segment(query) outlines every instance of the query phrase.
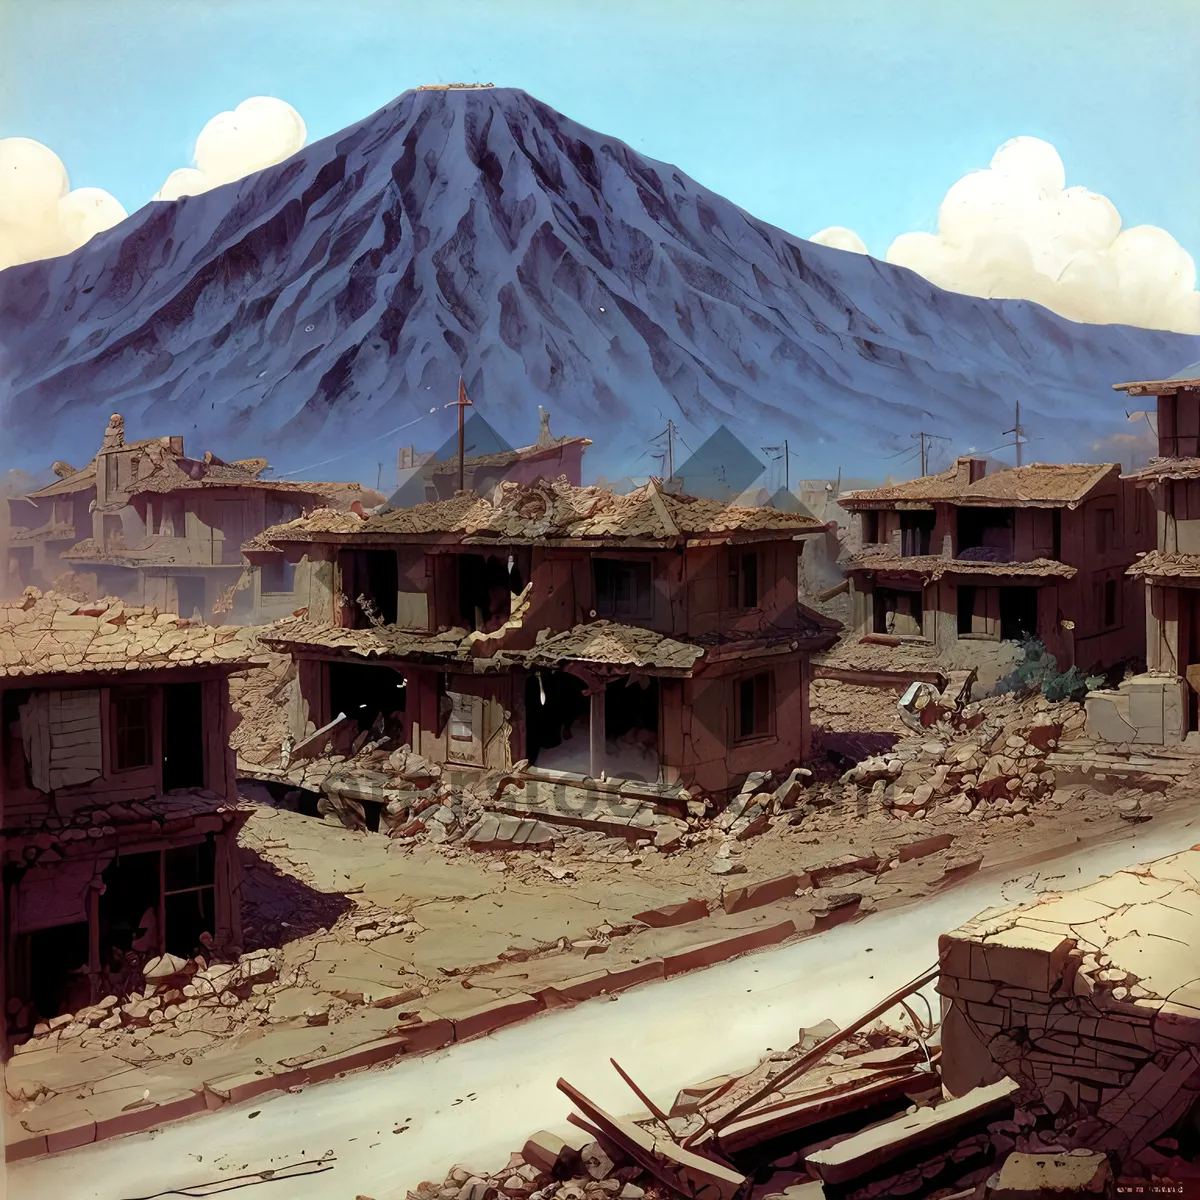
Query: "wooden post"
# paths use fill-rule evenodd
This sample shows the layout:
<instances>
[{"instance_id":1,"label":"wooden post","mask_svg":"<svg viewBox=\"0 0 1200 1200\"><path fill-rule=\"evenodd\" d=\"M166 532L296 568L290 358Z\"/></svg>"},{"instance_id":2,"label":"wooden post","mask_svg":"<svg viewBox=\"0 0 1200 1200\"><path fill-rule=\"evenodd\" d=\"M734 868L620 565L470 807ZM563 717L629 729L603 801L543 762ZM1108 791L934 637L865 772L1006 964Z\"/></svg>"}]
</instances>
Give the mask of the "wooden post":
<instances>
[{"instance_id":1,"label":"wooden post","mask_svg":"<svg viewBox=\"0 0 1200 1200\"><path fill-rule=\"evenodd\" d=\"M590 692L590 752L589 773L592 778L598 779L603 771L605 755L605 686L601 681Z\"/></svg>"},{"instance_id":2,"label":"wooden post","mask_svg":"<svg viewBox=\"0 0 1200 1200\"><path fill-rule=\"evenodd\" d=\"M473 406L466 393L462 377L460 375L458 399L443 407L457 406L458 413L458 491L465 491L465 475L464 456L465 452L464 431L465 407Z\"/></svg>"}]
</instances>

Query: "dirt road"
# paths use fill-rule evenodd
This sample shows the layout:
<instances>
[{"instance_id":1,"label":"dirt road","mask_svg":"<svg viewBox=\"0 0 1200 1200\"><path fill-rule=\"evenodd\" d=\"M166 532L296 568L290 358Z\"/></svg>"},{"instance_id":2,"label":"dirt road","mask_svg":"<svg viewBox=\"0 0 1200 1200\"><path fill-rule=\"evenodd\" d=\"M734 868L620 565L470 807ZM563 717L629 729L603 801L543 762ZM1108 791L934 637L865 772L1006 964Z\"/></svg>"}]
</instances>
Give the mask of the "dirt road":
<instances>
[{"instance_id":1,"label":"dirt road","mask_svg":"<svg viewBox=\"0 0 1200 1200\"><path fill-rule=\"evenodd\" d=\"M1177 805L1148 824L1127 828L1122 838L1092 845L1020 876L986 875L912 907L888 911L807 940L626 993L615 1000L600 998L389 1068L224 1110L154 1132L14 1165L8 1172L9 1194L28 1200L133 1200L267 1169L333 1156L332 1168L316 1175L262 1183L254 1194L296 1200L352 1200L357 1195L391 1200L424 1178L439 1178L460 1159L483 1166L503 1160L532 1130L562 1126L568 1104L553 1086L561 1074L618 1112L633 1110L632 1097L607 1063L613 1054L661 1103L686 1084L753 1064L766 1049L794 1043L798 1028L825 1019L843 1020L935 961L937 936L988 906L1028 899L1035 891L1078 887L1131 862L1157 857L1200 842L1200 819L1194 806Z\"/></svg>"}]
</instances>

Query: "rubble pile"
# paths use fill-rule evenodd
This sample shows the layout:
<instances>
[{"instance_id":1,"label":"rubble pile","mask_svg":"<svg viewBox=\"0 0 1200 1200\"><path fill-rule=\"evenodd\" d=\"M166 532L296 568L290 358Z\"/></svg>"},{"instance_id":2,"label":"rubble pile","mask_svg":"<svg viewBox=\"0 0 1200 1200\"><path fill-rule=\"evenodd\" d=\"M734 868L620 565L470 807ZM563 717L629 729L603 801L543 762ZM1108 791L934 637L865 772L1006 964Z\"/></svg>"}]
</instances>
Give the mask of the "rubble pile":
<instances>
[{"instance_id":1,"label":"rubble pile","mask_svg":"<svg viewBox=\"0 0 1200 1200\"><path fill-rule=\"evenodd\" d=\"M126 1041L131 1033L136 1037L164 1031L168 1026L178 1030L194 1029L213 1034L225 1034L236 1028L266 1023L271 995L295 983L281 974L283 959L280 951L256 950L229 961L208 963L202 955L188 960L168 953L148 959L137 974L143 987L122 995L110 994L97 1003L70 1014L64 1014L35 1026L32 1037L12 1050L14 1054L40 1049L48 1045L79 1039L86 1046L108 1050Z\"/></svg>"},{"instance_id":2,"label":"rubble pile","mask_svg":"<svg viewBox=\"0 0 1200 1200\"><path fill-rule=\"evenodd\" d=\"M263 665L260 669L232 676L229 683L231 703L239 719L230 736L230 744L240 759L254 765L279 762L279 751L289 734L286 693L295 676L295 669L290 657L268 648L259 641L255 628L245 628L243 632L248 641L255 661Z\"/></svg>"},{"instance_id":3,"label":"rubble pile","mask_svg":"<svg viewBox=\"0 0 1200 1200\"><path fill-rule=\"evenodd\" d=\"M853 786L862 802L881 806L900 816L920 816L939 803L974 819L1022 814L1055 790L1055 773L1046 758L1064 741L1081 735L1084 725L1083 707L1071 702L1052 704L1041 697L1023 701L1007 695L967 705L953 721L943 720L926 730L902 739L885 755L871 756L843 774L842 783Z\"/></svg>"}]
</instances>

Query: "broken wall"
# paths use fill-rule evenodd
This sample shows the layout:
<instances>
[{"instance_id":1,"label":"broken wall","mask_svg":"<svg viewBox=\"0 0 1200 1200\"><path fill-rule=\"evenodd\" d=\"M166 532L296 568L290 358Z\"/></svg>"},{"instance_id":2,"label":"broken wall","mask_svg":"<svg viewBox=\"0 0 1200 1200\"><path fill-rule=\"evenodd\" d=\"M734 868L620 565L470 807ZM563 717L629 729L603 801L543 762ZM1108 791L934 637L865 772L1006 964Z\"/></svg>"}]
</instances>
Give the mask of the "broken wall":
<instances>
[{"instance_id":1,"label":"broken wall","mask_svg":"<svg viewBox=\"0 0 1200 1200\"><path fill-rule=\"evenodd\" d=\"M1129 869L1077 891L1043 896L1033 905L986 912L939 941L939 992L942 998L942 1070L945 1092L956 1097L1006 1075L1020 1083L1025 1100L1043 1104L1059 1116L1064 1144L1134 1155L1167 1132L1196 1108L1200 1092L1200 847Z\"/></svg>"}]
</instances>

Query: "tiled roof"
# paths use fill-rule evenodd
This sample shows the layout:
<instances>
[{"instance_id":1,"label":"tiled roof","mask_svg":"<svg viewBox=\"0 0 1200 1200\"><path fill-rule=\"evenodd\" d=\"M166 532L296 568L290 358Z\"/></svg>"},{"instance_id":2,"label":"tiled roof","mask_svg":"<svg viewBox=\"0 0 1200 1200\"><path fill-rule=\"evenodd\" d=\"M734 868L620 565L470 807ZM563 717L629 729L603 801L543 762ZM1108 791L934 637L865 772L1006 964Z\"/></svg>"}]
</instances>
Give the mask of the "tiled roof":
<instances>
[{"instance_id":1,"label":"tiled roof","mask_svg":"<svg viewBox=\"0 0 1200 1200\"><path fill-rule=\"evenodd\" d=\"M259 631L260 640L265 644L282 649L345 650L362 657L397 658L432 655L465 659L470 657L467 631L458 627L439 634L415 633L387 625L361 629L348 629L318 624L298 617L285 619Z\"/></svg>"},{"instance_id":2,"label":"tiled roof","mask_svg":"<svg viewBox=\"0 0 1200 1200\"><path fill-rule=\"evenodd\" d=\"M464 469L474 470L487 467L512 465L518 462L531 462L555 456L566 447L577 445L583 448L592 445L592 440L584 437L562 437L543 444L535 444L511 450L467 457L463 461ZM430 474L443 475L456 473L458 465L457 458L433 460L424 465Z\"/></svg>"},{"instance_id":3,"label":"tiled roof","mask_svg":"<svg viewBox=\"0 0 1200 1200\"><path fill-rule=\"evenodd\" d=\"M238 628L195 625L172 614L159 614L156 610L128 606L113 598L84 604L52 592L44 594L29 588L19 600L0 605L0 678L54 674L121 673L187 666L216 665L237 669L251 665L255 630Z\"/></svg>"},{"instance_id":4,"label":"tiled roof","mask_svg":"<svg viewBox=\"0 0 1200 1200\"><path fill-rule=\"evenodd\" d=\"M844 494L839 501L845 507L889 501L938 501L968 505L1073 504L1079 502L1109 473L1119 469L1115 463L1099 464L1035 464L1002 470L986 475L972 483L967 481L957 465L942 473L926 476L904 483Z\"/></svg>"},{"instance_id":5,"label":"tiled roof","mask_svg":"<svg viewBox=\"0 0 1200 1200\"><path fill-rule=\"evenodd\" d=\"M1125 391L1131 396L1150 395L1169 395L1185 389L1200 389L1200 362L1185 368L1168 379L1130 382L1113 385L1114 390Z\"/></svg>"},{"instance_id":6,"label":"tiled roof","mask_svg":"<svg viewBox=\"0 0 1200 1200\"><path fill-rule=\"evenodd\" d=\"M1073 578L1076 573L1075 568L1057 561L1041 558L1023 562L995 562L954 559L931 555L902 557L894 554L868 554L853 558L847 566L851 570L905 572L917 574L933 582L945 575L963 575Z\"/></svg>"},{"instance_id":7,"label":"tiled roof","mask_svg":"<svg viewBox=\"0 0 1200 1200\"><path fill-rule=\"evenodd\" d=\"M703 647L677 640L652 630L602 620L576 626L570 630L541 638L532 650L511 654L513 658L528 665L553 665L564 660L599 664L684 670L688 671L705 652Z\"/></svg>"},{"instance_id":8,"label":"tiled roof","mask_svg":"<svg viewBox=\"0 0 1200 1200\"><path fill-rule=\"evenodd\" d=\"M1200 555L1172 553L1155 550L1147 553L1132 564L1127 571L1128 575L1136 577L1163 578L1180 577L1200 577Z\"/></svg>"},{"instance_id":9,"label":"tiled roof","mask_svg":"<svg viewBox=\"0 0 1200 1200\"><path fill-rule=\"evenodd\" d=\"M527 487L510 481L501 485L491 498L465 493L449 499L379 513L364 520L352 514L323 508L306 517L265 531L246 545L248 549L269 548L272 543L319 540L343 534L409 535L450 534L528 541L550 538L624 538L674 542L682 538L750 532L778 532L783 535L820 531L824 526L812 518L771 508L743 507L667 492L655 481L622 496L599 487L576 487L563 477L553 482L539 481Z\"/></svg>"},{"instance_id":10,"label":"tiled roof","mask_svg":"<svg viewBox=\"0 0 1200 1200\"><path fill-rule=\"evenodd\" d=\"M936 648L929 643L904 640L898 647L862 641L855 637L847 637L824 653L814 655L812 661L814 665L861 671L895 671L914 670L931 671L939 668Z\"/></svg>"},{"instance_id":11,"label":"tiled roof","mask_svg":"<svg viewBox=\"0 0 1200 1200\"><path fill-rule=\"evenodd\" d=\"M1139 482L1151 482L1159 480L1183 480L1200 478L1200 458L1190 457L1165 457L1152 459L1145 467L1122 476L1123 479Z\"/></svg>"},{"instance_id":12,"label":"tiled roof","mask_svg":"<svg viewBox=\"0 0 1200 1200\"><path fill-rule=\"evenodd\" d=\"M72 494L93 488L96 484L96 469L94 460L88 466L67 476L48 486L30 494L30 498L35 499L49 498L55 496Z\"/></svg>"}]
</instances>

